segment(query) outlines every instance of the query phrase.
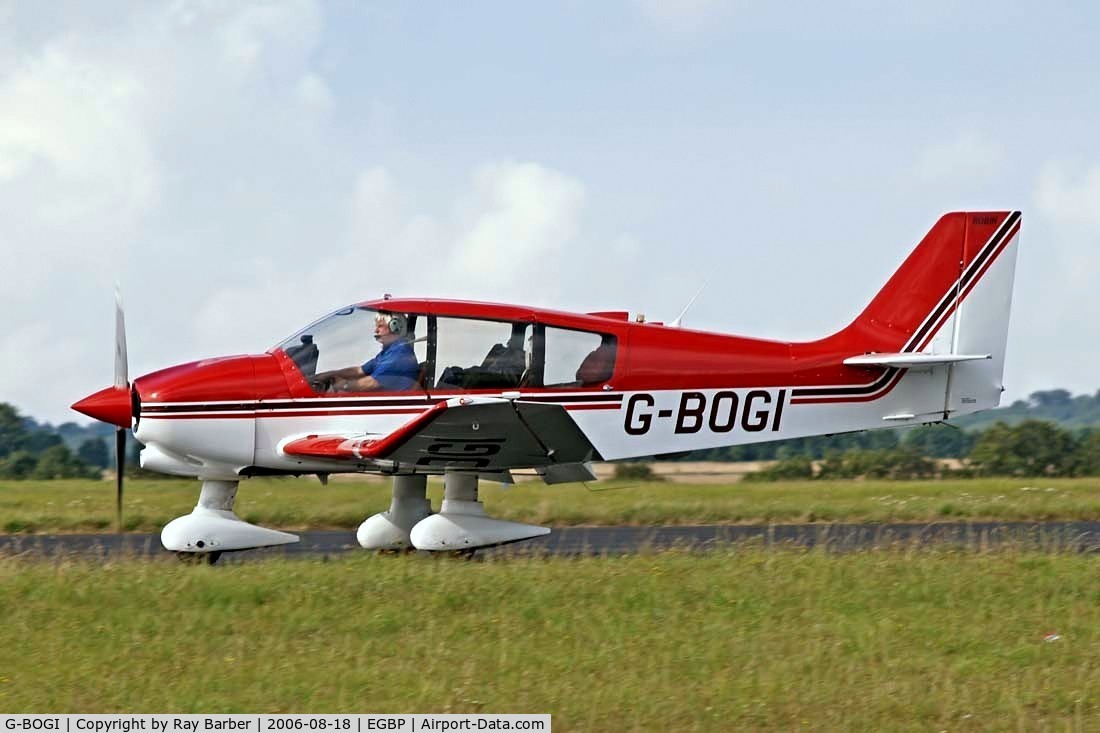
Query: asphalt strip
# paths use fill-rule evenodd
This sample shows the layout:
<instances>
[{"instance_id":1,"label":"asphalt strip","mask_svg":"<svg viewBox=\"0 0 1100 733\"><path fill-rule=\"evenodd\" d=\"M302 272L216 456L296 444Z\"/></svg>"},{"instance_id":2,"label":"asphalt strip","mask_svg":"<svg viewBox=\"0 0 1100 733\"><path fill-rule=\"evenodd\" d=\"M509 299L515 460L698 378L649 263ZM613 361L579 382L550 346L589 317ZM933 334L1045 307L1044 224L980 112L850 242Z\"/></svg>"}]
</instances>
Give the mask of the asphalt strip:
<instances>
[{"instance_id":1,"label":"asphalt strip","mask_svg":"<svg viewBox=\"0 0 1100 733\"><path fill-rule=\"evenodd\" d=\"M550 535L519 543L478 551L483 556L591 556L635 554L668 550L700 552L734 549L739 546L812 548L821 547L838 552L890 547L909 548L950 547L974 551L1009 546L1053 552L1100 552L1100 522L977 522L971 523L901 524L816 524L572 527L555 528ZM170 555L160 545L158 534L43 534L35 535L0 535L0 555L108 557L127 556L153 557ZM363 552L356 542L354 530L301 532L299 543L249 552L226 554L225 558L247 559L277 556L310 556L323 558L348 552Z\"/></svg>"}]
</instances>

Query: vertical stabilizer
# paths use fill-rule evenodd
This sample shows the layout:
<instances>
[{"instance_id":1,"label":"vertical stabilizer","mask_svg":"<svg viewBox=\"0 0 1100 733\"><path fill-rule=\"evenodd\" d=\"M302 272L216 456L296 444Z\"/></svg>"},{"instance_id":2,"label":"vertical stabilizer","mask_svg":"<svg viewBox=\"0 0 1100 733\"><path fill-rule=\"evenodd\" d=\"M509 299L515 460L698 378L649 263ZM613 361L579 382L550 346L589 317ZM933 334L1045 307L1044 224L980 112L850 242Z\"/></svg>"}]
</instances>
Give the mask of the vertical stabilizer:
<instances>
[{"instance_id":1,"label":"vertical stabilizer","mask_svg":"<svg viewBox=\"0 0 1100 733\"><path fill-rule=\"evenodd\" d=\"M822 340L792 347L806 381L822 385L795 389L791 404L877 402L890 395L881 405L893 415L909 415L915 420L941 419L997 406L1001 392L1008 324L1021 217L1020 212L955 212L943 215L858 317L846 328Z\"/></svg>"}]
</instances>

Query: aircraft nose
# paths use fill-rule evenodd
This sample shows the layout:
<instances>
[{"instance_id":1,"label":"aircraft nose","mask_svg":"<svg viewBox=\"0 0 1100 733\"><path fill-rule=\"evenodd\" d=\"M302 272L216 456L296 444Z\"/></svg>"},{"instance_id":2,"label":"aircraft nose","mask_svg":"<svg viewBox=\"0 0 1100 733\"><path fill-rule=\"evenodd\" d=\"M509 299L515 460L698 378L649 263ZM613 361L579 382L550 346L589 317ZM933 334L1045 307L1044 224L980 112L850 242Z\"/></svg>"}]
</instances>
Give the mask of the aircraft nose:
<instances>
[{"instance_id":1,"label":"aircraft nose","mask_svg":"<svg viewBox=\"0 0 1100 733\"><path fill-rule=\"evenodd\" d=\"M112 386L99 391L88 396L73 404L72 409L98 420L125 428L131 427L133 415L133 410L130 389L126 387Z\"/></svg>"}]
</instances>

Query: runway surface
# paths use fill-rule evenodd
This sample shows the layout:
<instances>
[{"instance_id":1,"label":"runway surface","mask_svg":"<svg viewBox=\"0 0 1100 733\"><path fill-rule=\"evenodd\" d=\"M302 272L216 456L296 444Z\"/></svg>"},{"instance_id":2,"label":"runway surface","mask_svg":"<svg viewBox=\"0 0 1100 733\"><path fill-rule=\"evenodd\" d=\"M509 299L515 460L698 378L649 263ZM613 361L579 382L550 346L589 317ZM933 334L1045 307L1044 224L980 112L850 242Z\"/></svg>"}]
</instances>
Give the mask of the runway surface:
<instances>
[{"instance_id":1,"label":"runway surface","mask_svg":"<svg viewBox=\"0 0 1100 733\"><path fill-rule=\"evenodd\" d=\"M732 525L641 527L558 527L549 535L537 539L482 551L487 556L544 554L561 556L633 554L672 549L702 552L735 548L740 545L771 547L825 547L830 550L843 551L893 546L917 547L946 546L977 550L1011 544L1051 551L1100 552L1100 522L1012 523ZM167 556L155 534L70 534L62 535L0 535L0 554L8 555L109 557L114 556ZM362 552L352 530L299 532L300 543L237 554L227 554L224 559L261 558L267 556L330 556L352 551Z\"/></svg>"}]
</instances>

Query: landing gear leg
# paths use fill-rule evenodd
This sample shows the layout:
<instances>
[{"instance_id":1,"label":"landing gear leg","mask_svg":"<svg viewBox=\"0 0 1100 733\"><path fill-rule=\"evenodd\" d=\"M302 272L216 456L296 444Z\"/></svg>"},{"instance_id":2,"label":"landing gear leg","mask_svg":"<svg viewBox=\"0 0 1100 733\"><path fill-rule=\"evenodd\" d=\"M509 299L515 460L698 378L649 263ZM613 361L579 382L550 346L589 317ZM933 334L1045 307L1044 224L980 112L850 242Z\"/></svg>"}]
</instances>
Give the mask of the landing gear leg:
<instances>
[{"instance_id":1,"label":"landing gear leg","mask_svg":"<svg viewBox=\"0 0 1100 733\"><path fill-rule=\"evenodd\" d=\"M410 532L415 525L432 514L429 500L427 496L427 477L423 475L403 475L394 477L392 500L389 510L373 515L363 522L357 532L357 539L360 545L367 549L386 551L398 551L414 549L410 537Z\"/></svg>"},{"instance_id":2,"label":"landing gear leg","mask_svg":"<svg viewBox=\"0 0 1100 733\"><path fill-rule=\"evenodd\" d=\"M175 519L162 529L161 543L167 550L182 554L202 556L213 565L222 552L257 548L297 542L299 538L295 535L257 526L241 520L233 511L239 481L204 480L198 502L192 513Z\"/></svg>"},{"instance_id":3,"label":"landing gear leg","mask_svg":"<svg viewBox=\"0 0 1100 733\"><path fill-rule=\"evenodd\" d=\"M478 500L478 478L476 474L446 473L444 479L444 497L440 513L423 519L412 530L409 537L416 549L449 552L470 552L476 549L510 543L548 534L549 528L495 519L486 515L483 503Z\"/></svg>"}]
</instances>

